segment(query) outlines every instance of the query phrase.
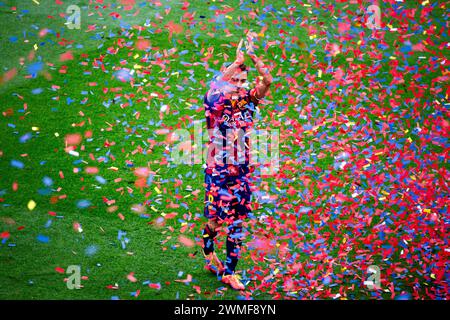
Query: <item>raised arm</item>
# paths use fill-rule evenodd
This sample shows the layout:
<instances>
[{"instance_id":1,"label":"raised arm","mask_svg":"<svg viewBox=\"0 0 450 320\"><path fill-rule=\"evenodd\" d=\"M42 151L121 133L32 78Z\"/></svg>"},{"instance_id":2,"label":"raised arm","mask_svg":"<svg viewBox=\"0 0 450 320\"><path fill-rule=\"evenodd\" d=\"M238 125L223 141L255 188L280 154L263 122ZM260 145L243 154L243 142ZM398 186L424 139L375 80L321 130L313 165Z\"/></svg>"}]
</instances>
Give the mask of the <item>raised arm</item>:
<instances>
[{"instance_id":1,"label":"raised arm","mask_svg":"<svg viewBox=\"0 0 450 320\"><path fill-rule=\"evenodd\" d=\"M213 81L210 89L207 94L207 99L210 103L218 99L221 93L224 86L224 82L228 82L239 66L244 63L244 54L241 49L243 43L243 39L241 39L238 45L236 52L236 58L234 62L225 69L222 75L218 77Z\"/></svg>"},{"instance_id":2,"label":"raised arm","mask_svg":"<svg viewBox=\"0 0 450 320\"><path fill-rule=\"evenodd\" d=\"M247 37L246 47L247 49L247 53L251 59L255 66L262 80L261 81L257 81L255 89L256 89L255 96L258 100L262 99L267 93L273 80L268 67L264 65L264 64L260 58L256 56L254 52L253 41L253 34L248 32Z\"/></svg>"}]
</instances>

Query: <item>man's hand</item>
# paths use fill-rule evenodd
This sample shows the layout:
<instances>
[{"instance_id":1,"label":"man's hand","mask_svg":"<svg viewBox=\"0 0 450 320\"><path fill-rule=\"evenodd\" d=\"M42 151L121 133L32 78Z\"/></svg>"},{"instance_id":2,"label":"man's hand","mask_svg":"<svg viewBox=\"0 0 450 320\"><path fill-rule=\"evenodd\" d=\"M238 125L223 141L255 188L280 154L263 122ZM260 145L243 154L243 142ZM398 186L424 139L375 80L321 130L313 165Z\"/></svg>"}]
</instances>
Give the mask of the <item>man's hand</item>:
<instances>
[{"instance_id":1,"label":"man's hand","mask_svg":"<svg viewBox=\"0 0 450 320\"><path fill-rule=\"evenodd\" d=\"M236 54L236 58L234 62L229 66L226 69L223 74L221 78L221 80L225 81L229 81L229 80L239 66L244 63L244 54L241 50L243 42L243 39L241 39L237 47Z\"/></svg>"},{"instance_id":2,"label":"man's hand","mask_svg":"<svg viewBox=\"0 0 450 320\"><path fill-rule=\"evenodd\" d=\"M241 50L243 42L243 39L241 39L238 45L236 53L236 59L235 61L237 65L240 65L244 63L245 57L244 59L244 54Z\"/></svg>"},{"instance_id":3,"label":"man's hand","mask_svg":"<svg viewBox=\"0 0 450 320\"><path fill-rule=\"evenodd\" d=\"M247 53L250 57L254 64L258 72L261 77L261 81L257 81L256 85L256 89L255 96L258 100L263 98L267 93L272 82L272 77L270 74L268 69L260 59L255 55L254 48L253 39L257 37L257 34L253 32L247 32L247 40L245 44L246 45Z\"/></svg>"},{"instance_id":4,"label":"man's hand","mask_svg":"<svg viewBox=\"0 0 450 320\"><path fill-rule=\"evenodd\" d=\"M248 32L246 36L247 37L247 41L245 42L247 54L252 58L256 56L254 50L254 48L253 39L257 37L257 34L254 32Z\"/></svg>"},{"instance_id":5,"label":"man's hand","mask_svg":"<svg viewBox=\"0 0 450 320\"><path fill-rule=\"evenodd\" d=\"M232 76L240 65L244 63L244 53L241 49L244 41L241 39L237 47L236 54L236 58L234 62L225 69L222 75L216 78L212 85L212 89L208 91L207 95L207 99L210 103L213 101L217 100L221 92L226 92L230 90L230 85L225 85L227 84L222 83L216 87L216 83L224 82L227 83Z\"/></svg>"}]
</instances>

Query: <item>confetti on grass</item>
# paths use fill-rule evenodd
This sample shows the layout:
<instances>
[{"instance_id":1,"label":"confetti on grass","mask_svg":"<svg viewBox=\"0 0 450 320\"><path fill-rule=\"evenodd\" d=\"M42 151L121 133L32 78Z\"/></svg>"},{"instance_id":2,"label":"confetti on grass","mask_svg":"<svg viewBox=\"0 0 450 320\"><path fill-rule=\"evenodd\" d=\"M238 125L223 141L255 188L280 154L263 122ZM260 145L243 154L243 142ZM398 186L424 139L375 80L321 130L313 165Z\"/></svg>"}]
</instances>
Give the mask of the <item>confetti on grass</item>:
<instances>
[{"instance_id":1,"label":"confetti on grass","mask_svg":"<svg viewBox=\"0 0 450 320\"><path fill-rule=\"evenodd\" d=\"M268 95L260 104L254 120L257 130L280 130L279 169L271 174L254 174L253 213L245 223L245 242L241 254L242 279L248 287L237 299L255 299L263 296L278 299L448 299L448 174L449 103L447 42L444 25L449 24L445 4L425 2L414 8L407 1L380 3L382 15L380 28L370 29L364 4L335 2L290 5L284 2L244 1L234 8L218 3L191 2L169 3L122 0L114 6L83 6L83 24L78 36L85 35L89 41L75 41L72 34L44 25L59 16L48 16L36 26L11 31L5 38L9 46L28 44L30 50L1 72L0 86L21 79L27 84L6 96L1 115L5 144L0 156L10 170L4 170L0 192L0 206L28 209L35 218L37 203L54 218L38 225L52 229L60 228L61 236L53 240L39 233L36 239L49 251L55 243L69 247L83 242L84 256L98 258L104 249L122 259L137 257L139 269L148 270L157 265L161 274L151 275L152 281L139 282L130 269L117 272L113 281L133 286L124 296L174 295L163 282L170 276L163 264L165 260L178 264L177 299L229 297L226 288L212 278L204 288L192 277L194 265L202 267L203 257L197 252L202 240L204 189L201 162L192 166L175 164L173 151L179 141L173 131L185 128L194 139L195 122L200 120L205 130L203 99L213 77L220 74L223 62L232 62L236 46L250 24L256 36L256 51L275 78ZM382 273L380 290L370 290L364 285L370 265L378 265ZM188 138L179 148L192 153L206 146L205 138L190 145ZM117 291L112 300L123 298L123 289L116 283L99 289L99 296L112 289ZM248 58L250 87L255 85L257 72ZM2 243L16 237L18 229L1 232ZM67 228L57 221L61 207L69 218ZM58 15L65 16L63 1L56 0ZM11 7L14 16L31 14ZM220 253L226 246L223 240L216 243ZM55 54L50 56L43 53L50 45ZM21 191L28 197L19 202L16 197ZM156 250L159 261L148 255ZM90 218L100 221L93 229ZM227 85L217 80L216 89ZM142 233L135 223L146 228Z\"/></svg>"},{"instance_id":2,"label":"confetti on grass","mask_svg":"<svg viewBox=\"0 0 450 320\"><path fill-rule=\"evenodd\" d=\"M39 234L37 237L37 240L42 243L48 243L50 239L49 237Z\"/></svg>"}]
</instances>

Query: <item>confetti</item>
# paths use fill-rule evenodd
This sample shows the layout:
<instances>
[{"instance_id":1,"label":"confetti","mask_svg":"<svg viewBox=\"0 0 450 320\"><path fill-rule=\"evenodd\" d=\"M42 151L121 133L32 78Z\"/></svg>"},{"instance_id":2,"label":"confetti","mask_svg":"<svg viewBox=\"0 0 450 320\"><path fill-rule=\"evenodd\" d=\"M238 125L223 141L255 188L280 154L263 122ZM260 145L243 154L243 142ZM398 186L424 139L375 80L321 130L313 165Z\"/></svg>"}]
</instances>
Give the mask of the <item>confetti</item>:
<instances>
[{"instance_id":1,"label":"confetti","mask_svg":"<svg viewBox=\"0 0 450 320\"><path fill-rule=\"evenodd\" d=\"M42 243L48 243L50 239L49 238L49 237L42 235L38 235L37 238L38 241Z\"/></svg>"},{"instance_id":2,"label":"confetti","mask_svg":"<svg viewBox=\"0 0 450 320\"><path fill-rule=\"evenodd\" d=\"M35 201L31 200L30 200L27 205L27 207L30 211L34 210L37 205Z\"/></svg>"},{"instance_id":3,"label":"confetti","mask_svg":"<svg viewBox=\"0 0 450 320\"><path fill-rule=\"evenodd\" d=\"M122 283L127 283L125 297L161 297L181 299L230 299L230 291L213 277L198 272L204 263L201 253L205 188L202 155L208 140L203 99L208 89L227 90L231 85L220 79L226 63L232 63L239 38L254 37L255 50L274 78L268 94L254 111L254 127L258 132L279 130L278 169L267 174L271 150L257 150L258 161L252 174L252 212L245 222L244 240L238 272L247 289L231 297L242 300L263 298L276 299L448 299L448 179L449 81L446 28L448 17L445 4L424 1L414 8L402 1L380 3L381 25L371 29L365 1L294 4L287 2L246 1L233 8L213 0L209 3L194 1L173 2L121 0L110 6L99 0L95 5L81 6L81 30L70 30L58 20L67 20L66 1L55 0L50 11L46 2L33 0L30 8L5 7L14 21L5 31L6 56L0 78L5 100L0 114L3 144L0 156L5 165L1 175L0 200L4 225L0 240L17 260L24 261L24 239L35 239L36 259L51 254L55 264L46 270L64 274L67 260L55 254L55 246L68 248L74 264L84 259L109 260L92 264L98 280L105 280L101 290L122 290ZM381 290L368 290L369 266L376 265L381 269ZM175 164L174 151L178 145L179 151L199 155L194 165ZM139 281L133 271L144 269L147 260L153 263L152 281ZM244 62L249 65L248 89L262 81L248 56ZM219 232L216 251L223 258L227 228ZM238 189L217 196L224 202L233 199L241 201ZM28 284L45 288L44 280L26 279ZM164 261L174 262L175 274L163 266ZM14 278L14 264L4 270ZM21 215L24 205L34 214ZM130 258L138 264L128 269Z\"/></svg>"}]
</instances>

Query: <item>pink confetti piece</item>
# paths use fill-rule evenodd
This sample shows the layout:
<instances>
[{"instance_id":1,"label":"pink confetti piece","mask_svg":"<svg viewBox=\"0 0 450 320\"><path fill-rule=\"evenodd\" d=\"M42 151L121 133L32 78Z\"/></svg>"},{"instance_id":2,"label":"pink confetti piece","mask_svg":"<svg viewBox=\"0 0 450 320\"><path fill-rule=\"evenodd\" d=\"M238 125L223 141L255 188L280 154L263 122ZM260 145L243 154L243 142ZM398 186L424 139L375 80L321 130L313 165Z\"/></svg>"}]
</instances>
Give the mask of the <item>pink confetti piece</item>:
<instances>
[{"instance_id":1,"label":"pink confetti piece","mask_svg":"<svg viewBox=\"0 0 450 320\"><path fill-rule=\"evenodd\" d=\"M138 281L137 280L134 276L134 272L131 272L131 273L127 275L127 278L129 281L134 283Z\"/></svg>"}]
</instances>

